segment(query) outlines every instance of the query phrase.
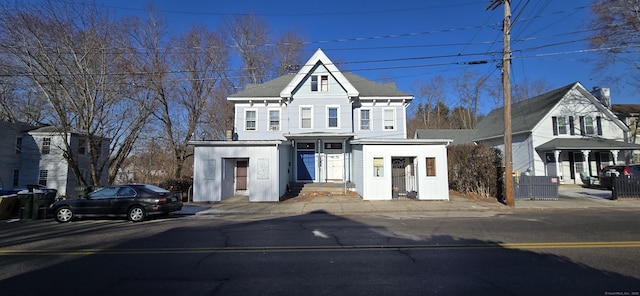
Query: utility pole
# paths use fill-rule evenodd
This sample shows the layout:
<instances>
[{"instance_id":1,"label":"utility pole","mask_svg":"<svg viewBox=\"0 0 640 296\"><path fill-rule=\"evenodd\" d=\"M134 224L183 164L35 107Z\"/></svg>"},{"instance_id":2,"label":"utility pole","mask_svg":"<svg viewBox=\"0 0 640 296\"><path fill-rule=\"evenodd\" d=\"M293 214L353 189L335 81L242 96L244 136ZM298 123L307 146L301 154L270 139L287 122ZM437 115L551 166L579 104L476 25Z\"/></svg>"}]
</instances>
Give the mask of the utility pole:
<instances>
[{"instance_id":1,"label":"utility pole","mask_svg":"<svg viewBox=\"0 0 640 296\"><path fill-rule=\"evenodd\" d=\"M502 70L503 95L504 99L504 146L505 168L504 176L505 188L505 203L512 208L515 204L514 197L514 189L512 173L513 172L512 151L512 139L511 116L511 95L510 72L511 59L510 40L510 36L511 26L510 21L511 15L510 4L510 0L493 0L486 9L495 9L502 3L504 7L503 36L503 47Z\"/></svg>"}]
</instances>

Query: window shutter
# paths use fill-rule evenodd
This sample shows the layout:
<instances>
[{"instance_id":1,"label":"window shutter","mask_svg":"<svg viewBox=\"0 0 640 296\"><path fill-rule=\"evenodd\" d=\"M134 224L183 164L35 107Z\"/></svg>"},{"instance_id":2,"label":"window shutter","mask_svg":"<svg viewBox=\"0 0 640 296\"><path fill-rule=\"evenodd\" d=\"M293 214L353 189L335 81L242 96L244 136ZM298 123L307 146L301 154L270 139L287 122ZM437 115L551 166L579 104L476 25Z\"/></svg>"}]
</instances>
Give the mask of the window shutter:
<instances>
[{"instance_id":1,"label":"window shutter","mask_svg":"<svg viewBox=\"0 0 640 296\"><path fill-rule=\"evenodd\" d=\"M570 135L575 135L575 131L574 120L573 116L569 116L569 123L570 131Z\"/></svg>"},{"instance_id":2,"label":"window shutter","mask_svg":"<svg viewBox=\"0 0 640 296\"><path fill-rule=\"evenodd\" d=\"M596 119L597 129L597 133L600 137L601 136L603 135L602 130L601 116L597 116Z\"/></svg>"},{"instance_id":3,"label":"window shutter","mask_svg":"<svg viewBox=\"0 0 640 296\"><path fill-rule=\"evenodd\" d=\"M558 134L557 121L557 117L553 116L555 117L552 117L553 133L554 136L557 136Z\"/></svg>"},{"instance_id":4,"label":"window shutter","mask_svg":"<svg viewBox=\"0 0 640 296\"><path fill-rule=\"evenodd\" d=\"M584 116L580 116L580 135L585 135L585 131Z\"/></svg>"}]
</instances>

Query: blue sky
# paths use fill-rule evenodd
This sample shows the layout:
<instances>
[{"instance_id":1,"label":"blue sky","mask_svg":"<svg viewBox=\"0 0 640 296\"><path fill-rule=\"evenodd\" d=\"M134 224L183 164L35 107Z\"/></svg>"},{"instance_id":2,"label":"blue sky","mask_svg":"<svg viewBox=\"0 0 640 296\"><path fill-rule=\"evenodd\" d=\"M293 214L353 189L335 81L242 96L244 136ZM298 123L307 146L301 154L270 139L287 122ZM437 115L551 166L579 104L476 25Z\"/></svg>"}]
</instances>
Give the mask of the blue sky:
<instances>
[{"instance_id":1,"label":"blue sky","mask_svg":"<svg viewBox=\"0 0 640 296\"><path fill-rule=\"evenodd\" d=\"M379 0L359 1L344 0L294 1L238 0L233 1L153 0L153 5L158 14L167 20L172 31L180 33L192 25L204 25L216 30L224 19L234 14L252 13L264 19L275 36L289 30L299 31L307 43L304 54L306 60L319 47L335 62L349 62L338 67L344 71L350 71L375 81L395 81L401 90L415 94L419 83L437 75L447 78L458 76L466 70L489 76L489 79L499 80L502 43L501 23L503 16L503 7L485 11L491 0L460 0L438 1L418 0L383 1ZM610 88L613 104L638 103L634 88L624 79L631 70L628 65L613 65L605 71L595 71L596 53L587 50L588 24L591 12L588 6L592 1L580 0L513 0L511 4L513 13L512 46L513 53L512 84L544 80L550 87L557 88L578 81L588 89L597 86ZM99 4L114 10L117 15L146 14L147 1L95 0ZM494 99L484 98L481 109L485 113L494 106ZM467 63L486 59L487 64L471 65ZM451 98L449 104L456 105L455 99Z\"/></svg>"}]
</instances>

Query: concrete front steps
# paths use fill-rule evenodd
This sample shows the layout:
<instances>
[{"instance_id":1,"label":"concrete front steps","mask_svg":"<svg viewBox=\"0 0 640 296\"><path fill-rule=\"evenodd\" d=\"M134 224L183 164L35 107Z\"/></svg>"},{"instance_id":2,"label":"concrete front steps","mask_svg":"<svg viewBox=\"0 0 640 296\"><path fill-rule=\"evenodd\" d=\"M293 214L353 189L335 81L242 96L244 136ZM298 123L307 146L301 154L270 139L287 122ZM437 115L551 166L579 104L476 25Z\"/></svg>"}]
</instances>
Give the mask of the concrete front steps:
<instances>
[{"instance_id":1,"label":"concrete front steps","mask_svg":"<svg viewBox=\"0 0 640 296\"><path fill-rule=\"evenodd\" d=\"M316 195L345 195L348 191L347 184L343 182L309 183L305 183L293 182L289 184L289 189L288 196L291 197L301 196Z\"/></svg>"}]
</instances>

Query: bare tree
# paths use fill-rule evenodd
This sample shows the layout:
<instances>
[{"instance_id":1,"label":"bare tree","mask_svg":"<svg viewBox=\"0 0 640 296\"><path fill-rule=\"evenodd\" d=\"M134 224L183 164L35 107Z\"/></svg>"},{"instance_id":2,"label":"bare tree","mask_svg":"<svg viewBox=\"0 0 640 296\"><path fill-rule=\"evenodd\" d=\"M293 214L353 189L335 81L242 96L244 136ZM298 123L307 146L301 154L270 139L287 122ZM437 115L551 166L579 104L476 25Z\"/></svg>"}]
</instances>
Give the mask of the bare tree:
<instances>
[{"instance_id":1,"label":"bare tree","mask_svg":"<svg viewBox=\"0 0 640 296\"><path fill-rule=\"evenodd\" d=\"M278 75L283 75L291 71L297 70L302 59L302 50L304 47L304 42L301 35L292 31L285 33L279 37L276 43L277 51L277 57L276 55L278 70Z\"/></svg>"},{"instance_id":2,"label":"bare tree","mask_svg":"<svg viewBox=\"0 0 640 296\"><path fill-rule=\"evenodd\" d=\"M455 108L454 116L459 122L455 125L463 129L469 129L474 128L478 121L479 105L482 92L485 92L487 76L481 76L476 72L468 72L466 71L460 76L453 78L454 87L459 99L460 108Z\"/></svg>"},{"instance_id":3,"label":"bare tree","mask_svg":"<svg viewBox=\"0 0 640 296\"><path fill-rule=\"evenodd\" d=\"M100 185L100 179L109 166L109 161L101 157L101 140L111 138L110 155L116 159L128 154L136 138L135 134L144 122L144 113L139 102L125 99L129 83L127 75L123 75L119 66L124 64L126 50L117 50L128 48L126 31L121 22L111 17L107 12L98 10L92 6L76 5L60 2L46 1L36 5L17 4L10 9L5 7L0 13L0 49L29 80L50 108L53 118L51 123L57 125L62 133L75 132L86 138L90 164L89 180L84 179L74 153L67 141L62 150L80 185Z\"/></svg>"},{"instance_id":4,"label":"bare tree","mask_svg":"<svg viewBox=\"0 0 640 296\"><path fill-rule=\"evenodd\" d=\"M181 71L178 71L177 80L176 96L177 112L171 114L167 108L161 108L162 112L160 118L163 123L168 140L172 149L175 165L173 175L174 179L181 177L184 162L192 155L188 142L198 126L202 121L207 109L220 110L218 116L223 117L233 113L218 107L225 103L225 73L228 68L229 54L223 34L209 31L204 27L193 27L190 31L176 41L175 45L181 50L172 55L174 62ZM224 127L229 126L221 122Z\"/></svg>"},{"instance_id":5,"label":"bare tree","mask_svg":"<svg viewBox=\"0 0 640 296\"><path fill-rule=\"evenodd\" d=\"M241 72L242 78L240 81L240 86L249 83L256 84L265 82L274 76L273 66L274 56L274 48L269 44L271 37L266 23L257 16L249 14L236 15L226 23L226 30L230 37L234 47L237 51L243 63L244 67Z\"/></svg>"}]
</instances>

